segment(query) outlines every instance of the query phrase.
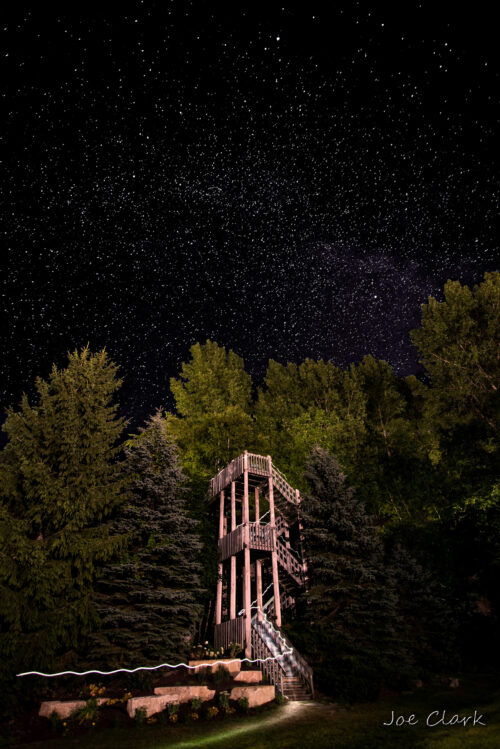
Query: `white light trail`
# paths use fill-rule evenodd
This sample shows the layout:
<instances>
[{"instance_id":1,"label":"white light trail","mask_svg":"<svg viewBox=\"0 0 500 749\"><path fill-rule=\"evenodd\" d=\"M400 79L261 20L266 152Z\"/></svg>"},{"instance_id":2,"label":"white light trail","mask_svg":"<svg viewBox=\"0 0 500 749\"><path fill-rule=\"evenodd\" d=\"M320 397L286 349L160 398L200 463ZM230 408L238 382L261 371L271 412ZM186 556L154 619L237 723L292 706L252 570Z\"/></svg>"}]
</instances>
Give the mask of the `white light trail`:
<instances>
[{"instance_id":1,"label":"white light trail","mask_svg":"<svg viewBox=\"0 0 500 749\"><path fill-rule=\"evenodd\" d=\"M154 666L142 666L131 669L123 668L106 671L94 669L81 672L71 671L65 671L54 673L49 673L34 671L23 672L16 675L17 677L32 676L40 676L48 678L53 678L66 675L83 676L94 674L106 676L121 673L135 673L139 671L152 671L164 668L169 668L174 669L182 667L192 670L198 669L204 667L213 667L217 665L227 665L231 663L263 663L271 661L279 660L292 653L294 649L287 645L282 635L267 618L265 612L262 613L267 623L271 627L287 649L282 653L276 656L270 656L266 658L257 659L241 658L218 660L205 663L199 663L194 666L184 663L172 664L164 663ZM252 609L259 608L252 605Z\"/></svg>"}]
</instances>

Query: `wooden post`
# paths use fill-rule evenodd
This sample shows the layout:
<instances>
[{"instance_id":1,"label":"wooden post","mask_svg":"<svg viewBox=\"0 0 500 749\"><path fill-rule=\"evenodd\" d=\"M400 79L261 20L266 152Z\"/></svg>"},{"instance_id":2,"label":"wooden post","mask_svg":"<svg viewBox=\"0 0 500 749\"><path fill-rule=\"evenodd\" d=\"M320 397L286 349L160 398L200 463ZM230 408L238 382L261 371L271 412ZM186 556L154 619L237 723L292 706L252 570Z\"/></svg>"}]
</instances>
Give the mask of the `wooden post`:
<instances>
[{"instance_id":1,"label":"wooden post","mask_svg":"<svg viewBox=\"0 0 500 749\"><path fill-rule=\"evenodd\" d=\"M275 618L277 627L281 626L281 610L278 565L276 546L277 541L276 536L275 511L274 504L274 490L272 472L272 461L271 456L267 456L269 477L269 501L270 525L273 535L273 549L271 553L274 600Z\"/></svg>"},{"instance_id":2,"label":"wooden post","mask_svg":"<svg viewBox=\"0 0 500 749\"><path fill-rule=\"evenodd\" d=\"M246 450L244 456L244 485L243 508L244 538L244 584L243 588L244 592L245 624L245 657L251 658L251 581L250 556L249 508L248 479L248 455Z\"/></svg>"},{"instance_id":3,"label":"wooden post","mask_svg":"<svg viewBox=\"0 0 500 749\"><path fill-rule=\"evenodd\" d=\"M232 554L230 558L230 619L236 619L236 571L236 555ZM235 494L236 488L235 483L233 480L231 483L231 531L235 530L236 526L236 501Z\"/></svg>"},{"instance_id":4,"label":"wooden post","mask_svg":"<svg viewBox=\"0 0 500 749\"><path fill-rule=\"evenodd\" d=\"M263 607L262 584L262 560L257 559L255 565L256 563L256 583L257 593L256 597L257 601L257 619L260 623L263 619Z\"/></svg>"},{"instance_id":5,"label":"wooden post","mask_svg":"<svg viewBox=\"0 0 500 749\"><path fill-rule=\"evenodd\" d=\"M263 605L262 590L262 561L258 558L255 563L256 575L256 587L257 611L257 619L259 622L263 620L263 616L262 609ZM257 526L260 525L260 498L259 496L260 492L258 486L255 489L255 522Z\"/></svg>"},{"instance_id":6,"label":"wooden post","mask_svg":"<svg viewBox=\"0 0 500 749\"><path fill-rule=\"evenodd\" d=\"M303 524L302 524L300 507L301 501L300 493L298 489L296 489L296 498L298 519L300 550L303 564L303 568L305 580L307 580L307 574L308 570L305 555L305 551L303 541ZM306 585L307 588L307 582Z\"/></svg>"},{"instance_id":7,"label":"wooden post","mask_svg":"<svg viewBox=\"0 0 500 749\"><path fill-rule=\"evenodd\" d=\"M222 579L223 571L223 565L221 560L218 566L218 575L216 599L215 622L216 625L220 625L222 620L222 597L223 583ZM220 493L219 529L219 539L223 538L224 532L224 492L223 489Z\"/></svg>"}]
</instances>

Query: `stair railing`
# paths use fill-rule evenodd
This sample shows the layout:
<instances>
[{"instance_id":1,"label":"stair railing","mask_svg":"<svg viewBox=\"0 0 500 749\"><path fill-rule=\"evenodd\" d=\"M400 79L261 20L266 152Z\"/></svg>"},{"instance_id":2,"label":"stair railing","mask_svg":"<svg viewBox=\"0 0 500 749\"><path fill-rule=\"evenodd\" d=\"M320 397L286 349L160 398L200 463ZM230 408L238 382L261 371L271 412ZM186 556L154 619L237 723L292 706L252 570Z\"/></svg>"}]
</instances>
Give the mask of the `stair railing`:
<instances>
[{"instance_id":1,"label":"stair railing","mask_svg":"<svg viewBox=\"0 0 500 749\"><path fill-rule=\"evenodd\" d=\"M262 663L262 670L283 694L283 678L286 674L285 667L285 662L291 663L293 669L297 671L300 678L307 686L314 698L314 690L313 669L294 647L280 628L276 628L268 621L267 616L272 616L274 609L274 597L271 597L263 607L265 618L259 623L255 614L252 619L252 652L254 658L270 659ZM262 638L259 631L259 625L265 630L269 627L269 635L281 642L279 650L287 649L282 658L276 659ZM278 670L275 664L279 664Z\"/></svg>"},{"instance_id":2,"label":"stair railing","mask_svg":"<svg viewBox=\"0 0 500 749\"><path fill-rule=\"evenodd\" d=\"M278 471L273 464L272 473L273 481L276 487L280 492L289 502L295 506L297 506L296 491L290 485L279 471Z\"/></svg>"},{"instance_id":3,"label":"stair railing","mask_svg":"<svg viewBox=\"0 0 500 749\"><path fill-rule=\"evenodd\" d=\"M261 669L268 678L271 683L274 684L279 693L283 694L283 677L284 673L283 666L281 662L282 658L277 658L272 652L261 636L259 629L259 624L262 625L262 622L257 622L256 618L252 621L251 640L253 658L261 661L260 665Z\"/></svg>"},{"instance_id":4,"label":"stair railing","mask_svg":"<svg viewBox=\"0 0 500 749\"><path fill-rule=\"evenodd\" d=\"M293 646L281 629L280 628L280 633L287 647L292 650L292 652L289 657L293 664L293 667L297 669L302 679L308 687L311 693L312 697L314 697L313 669L301 655Z\"/></svg>"},{"instance_id":5,"label":"stair railing","mask_svg":"<svg viewBox=\"0 0 500 749\"><path fill-rule=\"evenodd\" d=\"M305 577L304 566L281 541L277 540L276 549L278 561L282 566L299 585L304 585Z\"/></svg>"}]
</instances>

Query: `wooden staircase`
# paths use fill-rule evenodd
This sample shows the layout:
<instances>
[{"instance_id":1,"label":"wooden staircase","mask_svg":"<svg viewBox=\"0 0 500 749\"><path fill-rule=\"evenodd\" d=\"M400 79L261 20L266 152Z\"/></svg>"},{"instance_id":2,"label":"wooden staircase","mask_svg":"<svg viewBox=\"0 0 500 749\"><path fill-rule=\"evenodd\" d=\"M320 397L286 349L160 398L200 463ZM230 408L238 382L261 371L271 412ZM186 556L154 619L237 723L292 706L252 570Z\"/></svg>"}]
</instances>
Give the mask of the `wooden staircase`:
<instances>
[{"instance_id":1,"label":"wooden staircase","mask_svg":"<svg viewBox=\"0 0 500 749\"><path fill-rule=\"evenodd\" d=\"M298 676L287 677L282 678L282 694L290 700L299 701L306 701L312 699L312 694L309 686L305 684L303 680Z\"/></svg>"},{"instance_id":2,"label":"wooden staircase","mask_svg":"<svg viewBox=\"0 0 500 749\"><path fill-rule=\"evenodd\" d=\"M260 666L271 682L275 684L277 691L289 699L298 700L309 700L314 697L313 674L311 667L292 645L288 639L281 630L274 627L266 617L260 623L255 615L252 621L252 647L255 657L266 660Z\"/></svg>"}]
</instances>

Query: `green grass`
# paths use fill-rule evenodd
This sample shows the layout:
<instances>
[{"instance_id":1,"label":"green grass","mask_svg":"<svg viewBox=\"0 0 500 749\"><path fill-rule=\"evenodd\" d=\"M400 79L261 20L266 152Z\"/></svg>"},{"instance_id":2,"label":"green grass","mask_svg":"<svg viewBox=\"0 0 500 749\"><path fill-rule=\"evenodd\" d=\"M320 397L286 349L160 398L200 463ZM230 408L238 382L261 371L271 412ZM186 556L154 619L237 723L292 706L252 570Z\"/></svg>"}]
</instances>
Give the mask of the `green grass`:
<instances>
[{"instance_id":1,"label":"green grass","mask_svg":"<svg viewBox=\"0 0 500 749\"><path fill-rule=\"evenodd\" d=\"M160 727L149 725L127 729L110 729L83 736L62 738L28 745L35 749L109 749L117 747L121 749L188 749L192 747L209 747L213 749L313 749L369 749L401 747L428 747L432 749L461 749L465 747L478 747L491 749L500 747L500 687L491 678L467 680L456 690L440 687L417 690L413 693L348 708L338 708L326 703L290 703L276 709L246 718L235 718L220 722ZM483 715L486 726L466 727L455 725L447 727L426 727L427 714L435 710L446 710L448 719L455 713L463 716L473 714L475 709ZM383 726L384 721L389 721L392 710L408 716L413 713L420 722L414 726Z\"/></svg>"}]
</instances>

